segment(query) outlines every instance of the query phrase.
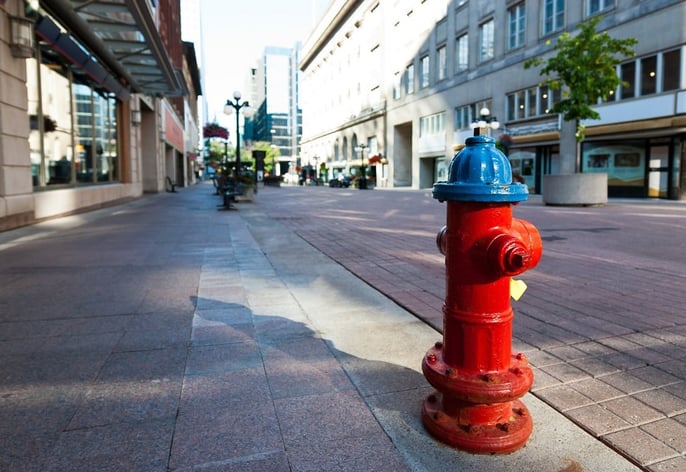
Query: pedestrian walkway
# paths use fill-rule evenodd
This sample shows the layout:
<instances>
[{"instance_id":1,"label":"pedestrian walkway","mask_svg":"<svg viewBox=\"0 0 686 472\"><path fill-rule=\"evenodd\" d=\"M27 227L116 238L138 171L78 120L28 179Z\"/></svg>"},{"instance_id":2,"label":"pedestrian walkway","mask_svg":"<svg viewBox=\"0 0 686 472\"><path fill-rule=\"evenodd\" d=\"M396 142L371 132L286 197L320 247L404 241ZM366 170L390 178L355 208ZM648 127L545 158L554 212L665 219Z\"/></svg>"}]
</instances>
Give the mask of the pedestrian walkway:
<instances>
[{"instance_id":1,"label":"pedestrian walkway","mask_svg":"<svg viewBox=\"0 0 686 472\"><path fill-rule=\"evenodd\" d=\"M428 436L420 423L420 407L430 389L420 371L421 359L441 334L301 238L283 219L273 218L270 203L284 195L278 188L261 191L254 203L241 203L234 212L217 212L217 198L208 184L144 198L122 206L55 220L0 235L0 470L61 470L384 471L632 471L638 468L531 394L523 398L534 419L534 432L525 448L506 456L471 455L445 447Z\"/></svg>"},{"instance_id":2,"label":"pedestrian walkway","mask_svg":"<svg viewBox=\"0 0 686 472\"><path fill-rule=\"evenodd\" d=\"M534 394L583 427L588 432L650 470L686 470L686 319L683 313L686 300L686 239L677 236L686 232L686 206L685 202L636 200L612 200L602 208L545 207L538 196L531 196L529 201L516 206L514 215L536 223L544 242L544 255L538 267L519 276L530 288L514 306L514 347L525 353L535 368ZM318 249L440 331L445 290L444 260L435 247L435 234L445 222L446 206L431 198L430 191L365 191L311 188L300 191L285 188L279 194L265 193L261 199L272 215ZM318 209L314 215L303 217L305 207Z\"/></svg>"}]
</instances>

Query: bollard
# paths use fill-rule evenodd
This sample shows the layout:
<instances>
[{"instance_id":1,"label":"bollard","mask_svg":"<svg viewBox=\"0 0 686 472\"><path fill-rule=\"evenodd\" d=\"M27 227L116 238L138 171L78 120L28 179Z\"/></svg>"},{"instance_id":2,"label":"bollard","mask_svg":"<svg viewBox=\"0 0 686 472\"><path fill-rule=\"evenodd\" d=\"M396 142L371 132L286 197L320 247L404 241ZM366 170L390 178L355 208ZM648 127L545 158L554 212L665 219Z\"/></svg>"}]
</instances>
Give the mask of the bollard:
<instances>
[{"instance_id":1,"label":"bollard","mask_svg":"<svg viewBox=\"0 0 686 472\"><path fill-rule=\"evenodd\" d=\"M451 160L447 181L435 183L433 190L434 199L447 202L447 224L437 235L437 246L445 256L446 270L446 294L443 309L443 340L428 350L421 364L426 380L437 390L426 398L422 411L422 420L425 427L438 440L459 449L474 453L510 453L524 446L532 431L533 422L525 405L519 399L532 387L533 373L524 355L520 353L513 355L511 346L513 312L510 301L510 278L536 266L543 252L539 233L533 224L512 217L512 206L529 198L526 185L512 182L512 171L507 157L495 148L494 138L474 135L466 140L466 147Z\"/></svg>"}]
</instances>

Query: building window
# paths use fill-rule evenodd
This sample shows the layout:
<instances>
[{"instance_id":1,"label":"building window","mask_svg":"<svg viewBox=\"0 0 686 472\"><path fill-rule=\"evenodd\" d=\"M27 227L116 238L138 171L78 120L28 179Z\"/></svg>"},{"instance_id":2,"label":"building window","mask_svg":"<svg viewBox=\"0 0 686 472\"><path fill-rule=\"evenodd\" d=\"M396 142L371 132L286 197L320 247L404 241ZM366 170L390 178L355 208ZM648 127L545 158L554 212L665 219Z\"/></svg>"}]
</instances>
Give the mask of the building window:
<instances>
[{"instance_id":1,"label":"building window","mask_svg":"<svg viewBox=\"0 0 686 472\"><path fill-rule=\"evenodd\" d=\"M527 108L526 115L528 117L533 117L538 115L537 101L537 97L538 91L537 87L533 87L526 91Z\"/></svg>"},{"instance_id":2,"label":"building window","mask_svg":"<svg viewBox=\"0 0 686 472\"><path fill-rule=\"evenodd\" d=\"M470 106L464 106L455 108L455 130L469 129L471 121L470 112Z\"/></svg>"},{"instance_id":3,"label":"building window","mask_svg":"<svg viewBox=\"0 0 686 472\"><path fill-rule=\"evenodd\" d=\"M443 45L438 48L437 53L437 81L445 80L447 76L447 49L445 45Z\"/></svg>"},{"instance_id":4,"label":"building window","mask_svg":"<svg viewBox=\"0 0 686 472\"><path fill-rule=\"evenodd\" d=\"M590 16L614 7L614 0L587 0L587 15Z\"/></svg>"},{"instance_id":5,"label":"building window","mask_svg":"<svg viewBox=\"0 0 686 472\"><path fill-rule=\"evenodd\" d=\"M564 18L565 0L544 0L543 23L543 34L545 35L550 34L563 28L564 24Z\"/></svg>"},{"instance_id":6,"label":"building window","mask_svg":"<svg viewBox=\"0 0 686 472\"><path fill-rule=\"evenodd\" d=\"M479 54L480 63L491 59L494 57L494 20L490 20L481 25L479 29L479 50L480 56Z\"/></svg>"},{"instance_id":7,"label":"building window","mask_svg":"<svg viewBox=\"0 0 686 472\"><path fill-rule=\"evenodd\" d=\"M641 96L657 93L657 55L640 59L641 75Z\"/></svg>"},{"instance_id":8,"label":"building window","mask_svg":"<svg viewBox=\"0 0 686 472\"><path fill-rule=\"evenodd\" d=\"M469 35L465 34L457 38L456 43L456 73L464 71L468 69L469 50L468 47L468 36Z\"/></svg>"},{"instance_id":9,"label":"building window","mask_svg":"<svg viewBox=\"0 0 686 472\"><path fill-rule=\"evenodd\" d=\"M481 101L455 108L455 130L461 130L470 129L473 122L479 119L481 109L486 108L492 112L492 99Z\"/></svg>"},{"instance_id":10,"label":"building window","mask_svg":"<svg viewBox=\"0 0 686 472\"><path fill-rule=\"evenodd\" d=\"M670 51L663 54L662 69L662 91L678 90L680 88L681 78L681 49Z\"/></svg>"},{"instance_id":11,"label":"building window","mask_svg":"<svg viewBox=\"0 0 686 472\"><path fill-rule=\"evenodd\" d=\"M522 46L525 40L525 26L526 22L525 5L522 3L508 9L508 49L513 49Z\"/></svg>"},{"instance_id":12,"label":"building window","mask_svg":"<svg viewBox=\"0 0 686 472\"><path fill-rule=\"evenodd\" d=\"M425 88L429 86L430 74L430 65L429 56L425 55L420 59L421 75L420 88Z\"/></svg>"},{"instance_id":13,"label":"building window","mask_svg":"<svg viewBox=\"0 0 686 472\"><path fill-rule=\"evenodd\" d=\"M406 94L410 94L414 93L414 66L415 65L411 64L407 66L406 71Z\"/></svg>"},{"instance_id":14,"label":"building window","mask_svg":"<svg viewBox=\"0 0 686 472\"><path fill-rule=\"evenodd\" d=\"M396 72L394 75L393 92L393 98L395 99L399 99L401 95L401 76L400 72Z\"/></svg>"},{"instance_id":15,"label":"building window","mask_svg":"<svg viewBox=\"0 0 686 472\"><path fill-rule=\"evenodd\" d=\"M439 113L423 117L420 117L419 124L419 136L424 137L432 135L439 135L445 132L445 113Z\"/></svg>"},{"instance_id":16,"label":"building window","mask_svg":"<svg viewBox=\"0 0 686 472\"><path fill-rule=\"evenodd\" d=\"M620 74L621 80L625 82L625 84L621 86L621 93L620 98L622 99L631 98L635 96L635 75L636 63L633 61L628 63L622 64L620 68Z\"/></svg>"}]
</instances>

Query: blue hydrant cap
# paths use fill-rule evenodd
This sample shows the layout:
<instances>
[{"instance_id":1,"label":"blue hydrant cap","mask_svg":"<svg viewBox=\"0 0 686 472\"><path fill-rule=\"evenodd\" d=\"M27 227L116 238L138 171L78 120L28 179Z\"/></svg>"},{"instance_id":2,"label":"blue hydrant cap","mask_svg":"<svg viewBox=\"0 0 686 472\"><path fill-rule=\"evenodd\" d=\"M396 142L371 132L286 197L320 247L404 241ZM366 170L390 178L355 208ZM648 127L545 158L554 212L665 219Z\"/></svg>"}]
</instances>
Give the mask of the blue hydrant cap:
<instances>
[{"instance_id":1,"label":"blue hydrant cap","mask_svg":"<svg viewBox=\"0 0 686 472\"><path fill-rule=\"evenodd\" d=\"M441 201L506 202L517 202L526 200L528 196L528 189L526 185L512 182L512 171L508 158L499 150L495 146L495 139L485 136L474 136L466 139L466 146L453 157L448 170L448 180L436 182L433 187L433 197Z\"/></svg>"}]
</instances>

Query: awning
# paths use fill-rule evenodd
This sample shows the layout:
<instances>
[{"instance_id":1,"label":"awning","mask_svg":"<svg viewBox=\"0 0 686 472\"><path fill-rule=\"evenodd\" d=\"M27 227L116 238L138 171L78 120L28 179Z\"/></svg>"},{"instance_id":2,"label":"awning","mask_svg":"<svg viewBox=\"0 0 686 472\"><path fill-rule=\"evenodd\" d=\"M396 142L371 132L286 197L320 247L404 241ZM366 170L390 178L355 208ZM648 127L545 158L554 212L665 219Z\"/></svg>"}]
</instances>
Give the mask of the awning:
<instances>
[{"instance_id":1,"label":"awning","mask_svg":"<svg viewBox=\"0 0 686 472\"><path fill-rule=\"evenodd\" d=\"M173 66L162 43L147 2L132 0L52 0L40 5L54 16L94 53L107 66L120 77L125 79L129 88L135 92L153 95L174 96L183 95L185 91L179 76Z\"/></svg>"}]
</instances>

